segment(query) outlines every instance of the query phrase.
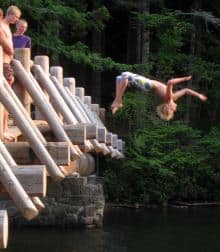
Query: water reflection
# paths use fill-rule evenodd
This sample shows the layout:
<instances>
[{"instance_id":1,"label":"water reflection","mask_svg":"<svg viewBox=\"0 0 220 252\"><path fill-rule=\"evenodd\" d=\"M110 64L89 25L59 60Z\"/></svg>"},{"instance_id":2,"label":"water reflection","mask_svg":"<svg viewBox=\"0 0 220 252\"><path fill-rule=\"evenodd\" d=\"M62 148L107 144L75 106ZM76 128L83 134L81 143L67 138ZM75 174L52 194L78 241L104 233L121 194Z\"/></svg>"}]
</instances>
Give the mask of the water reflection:
<instances>
[{"instance_id":1,"label":"water reflection","mask_svg":"<svg viewBox=\"0 0 220 252\"><path fill-rule=\"evenodd\" d=\"M134 252L138 251L157 252L168 252L176 251L180 252L184 251L191 252L211 252L220 251L220 244L219 240L220 230L220 208L198 209L180 209L176 210L172 209L156 209L148 210L118 209L106 210L104 227L100 229L75 229L59 230L50 228L48 229L14 229L10 232L8 252L24 252L28 251L35 252L104 252Z\"/></svg>"}]
</instances>

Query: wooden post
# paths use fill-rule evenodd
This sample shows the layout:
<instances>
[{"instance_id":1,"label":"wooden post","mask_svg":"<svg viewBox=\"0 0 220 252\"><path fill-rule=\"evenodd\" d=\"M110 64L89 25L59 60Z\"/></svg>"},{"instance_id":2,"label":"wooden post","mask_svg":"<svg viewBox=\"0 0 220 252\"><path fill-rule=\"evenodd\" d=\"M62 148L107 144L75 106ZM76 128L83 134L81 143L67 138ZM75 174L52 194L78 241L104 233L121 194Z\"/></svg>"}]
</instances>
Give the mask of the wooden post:
<instances>
[{"instance_id":1,"label":"wooden post","mask_svg":"<svg viewBox=\"0 0 220 252\"><path fill-rule=\"evenodd\" d=\"M93 124L90 119L85 112L81 105L82 104L79 104L77 97L72 95L69 89L66 88L66 91L69 96L69 100L70 98L72 103L72 111L76 113L76 117L79 118L80 122L89 123L89 124ZM90 141L93 146L94 146L94 150L99 153L100 152L103 150L102 145L96 140L98 139L91 139Z\"/></svg>"},{"instance_id":2,"label":"wooden post","mask_svg":"<svg viewBox=\"0 0 220 252\"><path fill-rule=\"evenodd\" d=\"M75 78L71 78L73 77L69 78L64 78L63 83L64 83L64 87L67 87L74 96L75 96Z\"/></svg>"},{"instance_id":3,"label":"wooden post","mask_svg":"<svg viewBox=\"0 0 220 252\"><path fill-rule=\"evenodd\" d=\"M42 90L37 83L35 79L31 75L27 75L26 73L18 61L13 60L14 67L15 73L16 71L17 78L22 80L22 83L31 96L35 103L38 107L41 112L47 120L56 137L59 141L66 142L70 143L71 158L75 159L80 157L79 156L82 154L77 146L73 146L70 140L64 130L62 126L62 124L60 120L49 101L45 99L45 96Z\"/></svg>"},{"instance_id":4,"label":"wooden post","mask_svg":"<svg viewBox=\"0 0 220 252\"><path fill-rule=\"evenodd\" d=\"M13 90L10 88L8 84L4 82L4 86L7 91L10 95L13 100L16 104L16 105L21 112L21 116L28 122L30 126L34 131L39 139L43 144L46 144L46 140L45 139L34 123L30 116L24 108L21 102L15 94Z\"/></svg>"},{"instance_id":5,"label":"wooden post","mask_svg":"<svg viewBox=\"0 0 220 252\"><path fill-rule=\"evenodd\" d=\"M42 162L42 163L46 165L49 172L54 179L58 181L64 178L63 174L62 174L57 166L45 148L41 141L36 134L24 117L22 119L21 114L21 112L14 101L10 95L4 87L0 87L0 100L11 114L12 114L14 119L15 119L16 123L22 132L28 140L30 143L34 151L38 157Z\"/></svg>"},{"instance_id":6,"label":"wooden post","mask_svg":"<svg viewBox=\"0 0 220 252\"><path fill-rule=\"evenodd\" d=\"M78 96L84 104L85 89L81 87L77 87L76 90L76 96Z\"/></svg>"},{"instance_id":7,"label":"wooden post","mask_svg":"<svg viewBox=\"0 0 220 252\"><path fill-rule=\"evenodd\" d=\"M45 56L35 56L34 60L35 64L39 65L41 66L43 70L45 75L48 76L49 76L49 57L44 55ZM42 114L39 110L37 106L35 106L35 119L40 120L45 120L44 116ZM48 94L43 90L45 95L45 99L46 98L49 100Z\"/></svg>"},{"instance_id":8,"label":"wooden post","mask_svg":"<svg viewBox=\"0 0 220 252\"><path fill-rule=\"evenodd\" d=\"M59 85L58 80L54 77L52 76L51 78L54 84L61 95L66 103L69 107L71 111L75 116L75 117L79 122L84 123L88 123L88 128L87 126L88 131L86 133L89 137L89 130L91 130L90 124L91 124L90 120L89 119L86 115L84 111L81 108L75 101L75 96L71 97L73 98L71 99L67 92L63 87L64 86ZM65 89L68 89L68 93L69 92L71 91L67 88ZM96 145L97 147L97 144Z\"/></svg>"},{"instance_id":9,"label":"wooden post","mask_svg":"<svg viewBox=\"0 0 220 252\"><path fill-rule=\"evenodd\" d=\"M106 134L106 145L108 146L112 146L112 133L108 132Z\"/></svg>"},{"instance_id":10,"label":"wooden post","mask_svg":"<svg viewBox=\"0 0 220 252\"><path fill-rule=\"evenodd\" d=\"M34 65L32 68L35 74L35 77L42 87L46 90L49 95L53 105L55 107L56 111L60 113L63 117L64 121L70 124L76 124L77 122L73 116L69 108L56 88L51 80L48 76L45 76L43 71L39 65Z\"/></svg>"},{"instance_id":11,"label":"wooden post","mask_svg":"<svg viewBox=\"0 0 220 252\"><path fill-rule=\"evenodd\" d=\"M0 156L0 168L1 166L0 173L0 180L15 203L18 209L22 212L23 216L29 220L30 220L37 216L38 215L38 211L20 184L10 168L8 164L3 157L1 153Z\"/></svg>"},{"instance_id":12,"label":"wooden post","mask_svg":"<svg viewBox=\"0 0 220 252\"><path fill-rule=\"evenodd\" d=\"M8 240L8 215L6 210L0 210L0 249L5 249L7 248Z\"/></svg>"},{"instance_id":13,"label":"wooden post","mask_svg":"<svg viewBox=\"0 0 220 252\"><path fill-rule=\"evenodd\" d=\"M56 78L61 85L63 86L63 68L60 66L53 66L51 67L50 68L50 72L51 76L57 77Z\"/></svg>"},{"instance_id":14,"label":"wooden post","mask_svg":"<svg viewBox=\"0 0 220 252\"><path fill-rule=\"evenodd\" d=\"M91 110L91 106L92 102L91 96L84 96L84 102Z\"/></svg>"},{"instance_id":15,"label":"wooden post","mask_svg":"<svg viewBox=\"0 0 220 252\"><path fill-rule=\"evenodd\" d=\"M17 79L15 79L15 83L13 85L13 89L14 89L16 94L21 101L24 107L30 116L31 112L31 99L28 93L27 92L22 86ZM16 48L14 51L14 58L20 61L24 68L27 72L30 72L30 66L31 52L30 48Z\"/></svg>"}]
</instances>

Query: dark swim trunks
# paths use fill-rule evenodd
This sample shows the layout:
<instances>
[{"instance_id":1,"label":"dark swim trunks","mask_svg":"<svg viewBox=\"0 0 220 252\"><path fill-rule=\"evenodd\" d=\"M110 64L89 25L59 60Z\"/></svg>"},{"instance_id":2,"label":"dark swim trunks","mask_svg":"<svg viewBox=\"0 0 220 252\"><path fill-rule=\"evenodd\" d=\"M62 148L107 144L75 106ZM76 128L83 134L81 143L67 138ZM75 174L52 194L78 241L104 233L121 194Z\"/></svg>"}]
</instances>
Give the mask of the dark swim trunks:
<instances>
[{"instance_id":1,"label":"dark swim trunks","mask_svg":"<svg viewBox=\"0 0 220 252\"><path fill-rule=\"evenodd\" d=\"M3 74L5 78L8 82L9 83L11 84L12 80L13 82L14 76L14 72L11 65L7 63L3 63Z\"/></svg>"}]
</instances>

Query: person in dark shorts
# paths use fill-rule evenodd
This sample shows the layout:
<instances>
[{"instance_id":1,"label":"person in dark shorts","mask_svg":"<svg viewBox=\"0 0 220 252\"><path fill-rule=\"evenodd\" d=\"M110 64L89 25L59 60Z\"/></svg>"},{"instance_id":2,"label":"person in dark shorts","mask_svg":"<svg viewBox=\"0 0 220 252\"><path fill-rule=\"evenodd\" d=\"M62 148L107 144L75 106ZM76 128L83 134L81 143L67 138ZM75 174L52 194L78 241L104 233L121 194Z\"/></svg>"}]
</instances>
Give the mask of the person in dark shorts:
<instances>
[{"instance_id":1,"label":"person in dark shorts","mask_svg":"<svg viewBox=\"0 0 220 252\"><path fill-rule=\"evenodd\" d=\"M13 50L12 34L10 28L10 24L15 24L20 17L21 16L21 12L19 8L14 5L10 5L12 6L9 6L6 12L6 14L2 21L0 23L0 45L2 46L3 52L3 73L9 85L12 86L12 85L14 81L13 71L11 67L11 61L13 58L14 48ZM7 140L11 140L12 136L9 135L8 130L8 111L4 108L3 115L3 128L4 138Z\"/></svg>"},{"instance_id":2,"label":"person in dark shorts","mask_svg":"<svg viewBox=\"0 0 220 252\"><path fill-rule=\"evenodd\" d=\"M3 74L8 83L11 84L14 82L14 72L12 68L11 64L7 63L3 63Z\"/></svg>"}]
</instances>

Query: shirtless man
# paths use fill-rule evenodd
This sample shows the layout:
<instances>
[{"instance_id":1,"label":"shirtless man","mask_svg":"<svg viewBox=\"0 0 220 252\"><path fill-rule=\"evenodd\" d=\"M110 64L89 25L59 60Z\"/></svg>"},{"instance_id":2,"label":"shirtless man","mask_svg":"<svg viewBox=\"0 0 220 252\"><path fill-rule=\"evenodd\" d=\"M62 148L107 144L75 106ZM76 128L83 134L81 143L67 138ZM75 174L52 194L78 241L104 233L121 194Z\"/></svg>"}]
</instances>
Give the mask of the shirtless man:
<instances>
[{"instance_id":1,"label":"shirtless man","mask_svg":"<svg viewBox=\"0 0 220 252\"><path fill-rule=\"evenodd\" d=\"M14 49L13 51L12 34L10 28L10 24L15 24L18 19L19 19L21 15L21 11L20 10L17 6L12 5L7 9L6 14L2 21L0 23L0 45L2 46L3 50L3 74L9 85L12 86L14 79L13 71L11 65L11 61L13 57ZM4 110L3 123L3 131L6 139L11 137L7 137L8 123L8 112L5 108Z\"/></svg>"},{"instance_id":2,"label":"shirtless man","mask_svg":"<svg viewBox=\"0 0 220 252\"><path fill-rule=\"evenodd\" d=\"M155 92L155 94L159 96L163 103L157 106L157 112L160 118L167 121L173 118L175 112L177 108L176 101L181 97L187 95L193 96L198 98L204 102L207 98L206 96L193 90L188 88L184 88L173 93L173 87L178 84L182 82L191 80L191 76L184 77L171 79L165 84L164 83L146 78L143 76L129 72L123 72L121 75L116 77L116 96L111 106L113 115L122 107L122 98L127 86L131 86L144 92L147 92L151 90Z\"/></svg>"}]
</instances>

